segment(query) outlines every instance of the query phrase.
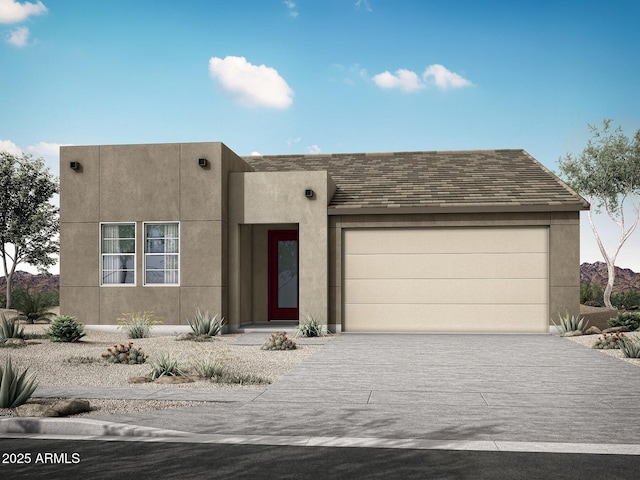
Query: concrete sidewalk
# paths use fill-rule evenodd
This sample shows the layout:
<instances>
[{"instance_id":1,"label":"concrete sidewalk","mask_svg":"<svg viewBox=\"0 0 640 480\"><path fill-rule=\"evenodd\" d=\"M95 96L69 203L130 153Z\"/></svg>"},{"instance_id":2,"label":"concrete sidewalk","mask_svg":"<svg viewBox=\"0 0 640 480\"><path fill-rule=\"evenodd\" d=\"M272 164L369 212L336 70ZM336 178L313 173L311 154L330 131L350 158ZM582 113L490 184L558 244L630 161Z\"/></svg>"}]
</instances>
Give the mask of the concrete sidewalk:
<instances>
[{"instance_id":1,"label":"concrete sidewalk","mask_svg":"<svg viewBox=\"0 0 640 480\"><path fill-rule=\"evenodd\" d=\"M207 396L211 404L181 409L92 417L92 421L104 427L109 422L147 428L147 434L176 431L187 441L320 445L381 446L400 448L436 448L640 454L640 368L564 339L547 335L467 335L341 334L268 388L228 392L199 392L166 388L153 392L154 398L197 400ZM69 389L67 394L89 397L93 392L73 392ZM115 396L119 390L138 392L135 388L109 389ZM62 393L42 390L41 395L51 396Z\"/></svg>"}]
</instances>

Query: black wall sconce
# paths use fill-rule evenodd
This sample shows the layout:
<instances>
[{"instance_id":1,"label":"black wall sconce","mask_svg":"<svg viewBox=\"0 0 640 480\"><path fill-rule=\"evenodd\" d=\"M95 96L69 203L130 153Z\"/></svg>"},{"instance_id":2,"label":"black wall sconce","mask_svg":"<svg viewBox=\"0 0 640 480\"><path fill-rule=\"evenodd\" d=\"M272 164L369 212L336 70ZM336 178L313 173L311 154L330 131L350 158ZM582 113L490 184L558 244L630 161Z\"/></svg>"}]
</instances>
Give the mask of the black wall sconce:
<instances>
[{"instance_id":1,"label":"black wall sconce","mask_svg":"<svg viewBox=\"0 0 640 480\"><path fill-rule=\"evenodd\" d=\"M205 158L199 158L198 163L198 164L201 168L205 168L207 167L209 163L207 159Z\"/></svg>"},{"instance_id":2,"label":"black wall sconce","mask_svg":"<svg viewBox=\"0 0 640 480\"><path fill-rule=\"evenodd\" d=\"M79 171L81 169L81 165L80 162L75 161L71 161L69 166L70 166L71 169L75 171Z\"/></svg>"},{"instance_id":3,"label":"black wall sconce","mask_svg":"<svg viewBox=\"0 0 640 480\"><path fill-rule=\"evenodd\" d=\"M310 199L314 198L315 194L313 190L311 189L306 189L305 192L305 197L309 199Z\"/></svg>"}]
</instances>

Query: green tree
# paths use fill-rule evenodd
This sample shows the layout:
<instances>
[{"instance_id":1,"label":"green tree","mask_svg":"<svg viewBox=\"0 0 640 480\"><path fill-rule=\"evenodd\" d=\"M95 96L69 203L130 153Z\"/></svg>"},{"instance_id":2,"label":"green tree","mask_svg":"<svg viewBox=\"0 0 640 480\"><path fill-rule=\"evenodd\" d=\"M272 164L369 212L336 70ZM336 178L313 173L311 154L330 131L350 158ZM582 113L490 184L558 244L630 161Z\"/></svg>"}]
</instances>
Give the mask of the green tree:
<instances>
[{"instance_id":1,"label":"green tree","mask_svg":"<svg viewBox=\"0 0 640 480\"><path fill-rule=\"evenodd\" d=\"M615 279L615 262L621 248L635 230L640 220L640 129L636 132L634 138L630 139L624 135L621 128L611 129L611 120L605 119L601 128L589 125L592 135L582 153L577 156L567 154L559 160L560 173L571 187L591 202L591 207L588 214L590 225L608 269L608 282L604 292L604 303L607 308L614 309L610 298ZM620 233L618 243L611 253L607 252L593 221L593 213L602 213L602 208L617 226ZM625 210L629 211L629 206L633 212L632 218L625 218Z\"/></svg>"},{"instance_id":2,"label":"green tree","mask_svg":"<svg viewBox=\"0 0 640 480\"><path fill-rule=\"evenodd\" d=\"M46 268L56 263L56 259L51 257L59 252L59 243L57 237L59 230L58 208L48 201L59 191L57 179L51 175L42 158L33 159L31 155L24 154L17 156L0 150L0 249L6 281L6 307L11 308L11 292L13 275L18 264L25 263L32 265L44 272Z\"/></svg>"}]
</instances>

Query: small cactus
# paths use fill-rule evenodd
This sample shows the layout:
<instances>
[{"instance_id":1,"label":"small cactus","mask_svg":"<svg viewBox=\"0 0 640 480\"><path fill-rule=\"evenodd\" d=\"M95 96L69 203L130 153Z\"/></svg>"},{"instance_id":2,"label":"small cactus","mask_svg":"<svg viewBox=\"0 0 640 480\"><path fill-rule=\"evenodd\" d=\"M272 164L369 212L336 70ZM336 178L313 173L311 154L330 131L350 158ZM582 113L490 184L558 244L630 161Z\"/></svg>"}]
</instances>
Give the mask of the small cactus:
<instances>
[{"instance_id":1,"label":"small cactus","mask_svg":"<svg viewBox=\"0 0 640 480\"><path fill-rule=\"evenodd\" d=\"M126 346L124 343L117 344L112 348L108 348L106 352L101 355L104 360L112 363L135 364L140 364L145 363L147 359L147 355L145 355L141 348L133 347L133 343L129 342Z\"/></svg>"},{"instance_id":2,"label":"small cactus","mask_svg":"<svg viewBox=\"0 0 640 480\"><path fill-rule=\"evenodd\" d=\"M602 335L598 338L593 346L594 349L619 349L621 344L624 340L624 335L619 332L615 333L606 333Z\"/></svg>"},{"instance_id":3,"label":"small cactus","mask_svg":"<svg viewBox=\"0 0 640 480\"><path fill-rule=\"evenodd\" d=\"M292 350L297 348L295 342L288 338L285 332L275 332L265 341L261 348L264 350Z\"/></svg>"}]
</instances>

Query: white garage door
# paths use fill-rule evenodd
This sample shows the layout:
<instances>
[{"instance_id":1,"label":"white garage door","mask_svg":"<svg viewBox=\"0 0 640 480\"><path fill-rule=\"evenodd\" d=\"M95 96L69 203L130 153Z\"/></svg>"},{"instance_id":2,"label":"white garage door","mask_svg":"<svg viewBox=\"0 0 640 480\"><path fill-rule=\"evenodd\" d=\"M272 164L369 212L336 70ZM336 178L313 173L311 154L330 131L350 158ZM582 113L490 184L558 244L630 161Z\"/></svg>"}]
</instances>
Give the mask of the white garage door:
<instances>
[{"instance_id":1,"label":"white garage door","mask_svg":"<svg viewBox=\"0 0 640 480\"><path fill-rule=\"evenodd\" d=\"M500 332L548 332L548 227L499 228L489 227L470 228L388 229L356 229L343 231L344 271L343 293L344 303L344 331Z\"/></svg>"}]
</instances>

